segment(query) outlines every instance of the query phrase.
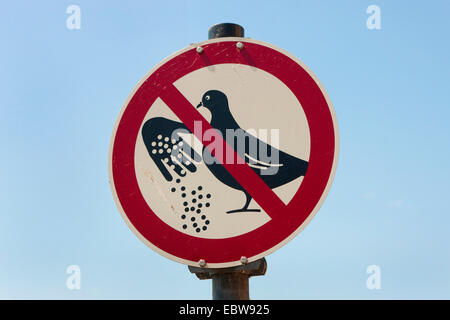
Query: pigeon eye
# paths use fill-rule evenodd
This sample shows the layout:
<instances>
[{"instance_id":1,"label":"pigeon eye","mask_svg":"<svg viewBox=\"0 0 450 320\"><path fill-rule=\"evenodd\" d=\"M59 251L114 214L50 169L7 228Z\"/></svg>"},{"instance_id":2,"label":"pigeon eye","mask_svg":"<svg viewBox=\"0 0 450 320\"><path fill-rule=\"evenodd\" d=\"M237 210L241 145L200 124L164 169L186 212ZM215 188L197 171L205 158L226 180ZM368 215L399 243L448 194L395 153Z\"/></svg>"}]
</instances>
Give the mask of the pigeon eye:
<instances>
[{"instance_id":1,"label":"pigeon eye","mask_svg":"<svg viewBox=\"0 0 450 320\"><path fill-rule=\"evenodd\" d=\"M210 100L210 96L208 94L206 97L205 95L205 100Z\"/></svg>"}]
</instances>

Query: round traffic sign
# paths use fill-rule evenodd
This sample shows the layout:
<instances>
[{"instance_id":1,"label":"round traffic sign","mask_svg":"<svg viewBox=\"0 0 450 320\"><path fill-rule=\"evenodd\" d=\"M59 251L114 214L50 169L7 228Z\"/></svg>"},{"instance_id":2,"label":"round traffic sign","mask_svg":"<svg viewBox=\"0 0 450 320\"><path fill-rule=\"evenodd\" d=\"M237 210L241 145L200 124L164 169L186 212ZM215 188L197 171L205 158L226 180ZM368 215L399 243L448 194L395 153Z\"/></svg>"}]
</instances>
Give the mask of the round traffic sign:
<instances>
[{"instance_id":1,"label":"round traffic sign","mask_svg":"<svg viewBox=\"0 0 450 320\"><path fill-rule=\"evenodd\" d=\"M146 244L164 256L185 264L198 266L200 261L205 261L207 267L216 268L241 264L241 260L251 262L273 252L298 234L317 212L329 189L336 169L338 146L337 124L331 102L319 81L305 65L292 55L272 45L239 37L210 40L187 47L164 60L146 75L134 89L123 106L115 126L110 145L109 166L110 181L116 202L123 217L135 234Z\"/></svg>"}]
</instances>

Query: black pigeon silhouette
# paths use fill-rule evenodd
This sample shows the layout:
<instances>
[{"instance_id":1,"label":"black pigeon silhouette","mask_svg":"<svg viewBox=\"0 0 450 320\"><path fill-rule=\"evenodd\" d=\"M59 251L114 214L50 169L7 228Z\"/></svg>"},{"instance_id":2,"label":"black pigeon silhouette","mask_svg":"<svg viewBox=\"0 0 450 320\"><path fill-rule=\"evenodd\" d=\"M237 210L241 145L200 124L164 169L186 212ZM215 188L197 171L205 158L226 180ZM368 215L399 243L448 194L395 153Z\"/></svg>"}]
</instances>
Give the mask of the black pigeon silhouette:
<instances>
[{"instance_id":1,"label":"black pigeon silhouette","mask_svg":"<svg viewBox=\"0 0 450 320\"><path fill-rule=\"evenodd\" d=\"M202 100L197 106L198 108L203 106L211 112L212 117L210 123L212 127L220 132L228 144L233 147L236 152L261 178L271 189L278 187L290 182L299 177L305 175L308 167L308 162L290 155L271 146L242 130L232 115L229 108L227 96L223 92L216 90L210 90L203 95ZM257 209L247 209L252 198L250 195L219 162L205 161L208 168L216 178L230 187L243 191L246 197L246 201L243 208L229 211L226 213L247 212L257 212L261 210ZM213 157L208 148L203 147L203 159ZM231 129L242 134L227 135L227 130Z\"/></svg>"}]
</instances>

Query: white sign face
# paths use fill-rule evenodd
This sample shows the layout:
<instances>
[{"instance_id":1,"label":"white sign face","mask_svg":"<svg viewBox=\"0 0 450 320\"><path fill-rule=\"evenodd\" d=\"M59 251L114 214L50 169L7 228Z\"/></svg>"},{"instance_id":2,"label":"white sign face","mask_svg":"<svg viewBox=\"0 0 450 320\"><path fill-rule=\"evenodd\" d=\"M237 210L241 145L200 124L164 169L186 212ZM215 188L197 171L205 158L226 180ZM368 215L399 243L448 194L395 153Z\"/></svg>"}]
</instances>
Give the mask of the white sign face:
<instances>
[{"instance_id":1,"label":"white sign face","mask_svg":"<svg viewBox=\"0 0 450 320\"><path fill-rule=\"evenodd\" d=\"M143 196L147 203L159 218L176 230L193 236L205 238L224 238L236 236L249 232L265 224L270 218L256 202L251 201L249 208L262 210L258 212L242 212L227 214L230 210L242 208L245 203L246 197L244 192L231 188L215 177L203 160L195 163L194 159L189 159L196 167L196 171L192 173L187 170L184 177L174 174L174 180L167 181L150 156L141 136L136 142L135 161L136 176ZM203 95L210 90L219 90L227 96L230 112L241 128L248 133L269 143L273 143L282 150L298 158L308 160L310 148L309 130L305 114L298 101L289 89L275 77L264 71L244 65L234 64L222 64L209 68L199 69L174 82L175 87L195 106L200 103ZM161 117L182 122L161 99L157 99L148 112L142 124L152 118ZM298 189L304 177L299 177L273 190L286 205ZM173 147L170 136L164 135L161 140L154 138L155 150L161 150L169 157ZM202 154L203 144L192 134L185 134L182 141L192 146L198 154ZM208 122L211 120L211 112L205 108L198 109ZM195 222L190 221L192 217L196 218ZM206 226L204 221L210 221ZM200 227L200 232L195 231ZM279 112L282 107L283 113Z\"/></svg>"},{"instance_id":2,"label":"white sign face","mask_svg":"<svg viewBox=\"0 0 450 320\"><path fill-rule=\"evenodd\" d=\"M168 258L190 265L198 265L198 261L205 261L207 267L228 267L241 263L241 257L250 262L269 254L293 238L317 212L330 186L336 167L338 140L334 112L323 88L305 66L294 57L275 47L253 40L229 38L210 40L200 44L202 51L193 46L182 50L164 61L146 76L132 93L121 112L114 131L110 152L110 174L113 191L122 214L132 230L148 245Z\"/></svg>"}]
</instances>

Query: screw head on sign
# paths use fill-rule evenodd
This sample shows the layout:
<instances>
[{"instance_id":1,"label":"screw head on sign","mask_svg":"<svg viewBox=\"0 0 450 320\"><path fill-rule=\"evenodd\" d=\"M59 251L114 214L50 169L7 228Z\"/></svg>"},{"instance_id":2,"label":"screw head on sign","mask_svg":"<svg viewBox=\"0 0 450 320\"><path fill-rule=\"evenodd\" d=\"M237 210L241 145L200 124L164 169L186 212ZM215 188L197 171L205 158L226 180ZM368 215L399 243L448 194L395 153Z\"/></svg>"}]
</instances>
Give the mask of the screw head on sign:
<instances>
[{"instance_id":1,"label":"screw head on sign","mask_svg":"<svg viewBox=\"0 0 450 320\"><path fill-rule=\"evenodd\" d=\"M244 48L244 44L242 42L238 42L237 41L236 46L239 50L242 50Z\"/></svg>"},{"instance_id":2,"label":"screw head on sign","mask_svg":"<svg viewBox=\"0 0 450 320\"><path fill-rule=\"evenodd\" d=\"M196 49L196 52L200 54L203 53L204 49L200 46L199 45Z\"/></svg>"},{"instance_id":3,"label":"screw head on sign","mask_svg":"<svg viewBox=\"0 0 450 320\"><path fill-rule=\"evenodd\" d=\"M201 267L205 267L206 265L206 261L204 259L200 259L199 262L199 266Z\"/></svg>"},{"instance_id":4,"label":"screw head on sign","mask_svg":"<svg viewBox=\"0 0 450 320\"><path fill-rule=\"evenodd\" d=\"M243 256L240 258L240 262L243 264L247 264L248 262L248 261L247 257Z\"/></svg>"}]
</instances>

